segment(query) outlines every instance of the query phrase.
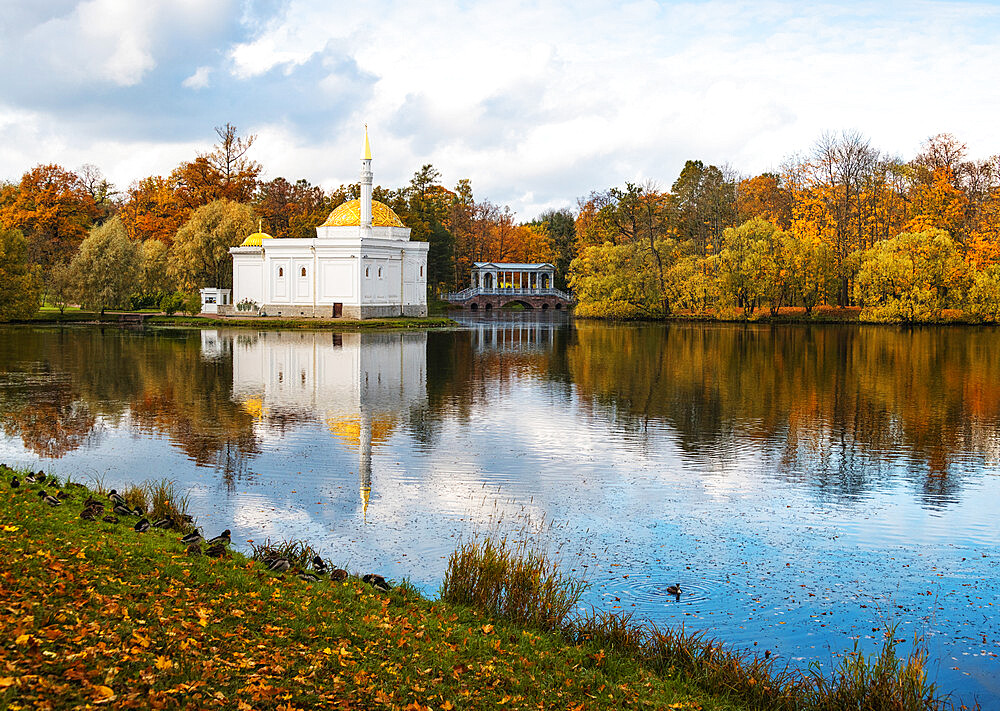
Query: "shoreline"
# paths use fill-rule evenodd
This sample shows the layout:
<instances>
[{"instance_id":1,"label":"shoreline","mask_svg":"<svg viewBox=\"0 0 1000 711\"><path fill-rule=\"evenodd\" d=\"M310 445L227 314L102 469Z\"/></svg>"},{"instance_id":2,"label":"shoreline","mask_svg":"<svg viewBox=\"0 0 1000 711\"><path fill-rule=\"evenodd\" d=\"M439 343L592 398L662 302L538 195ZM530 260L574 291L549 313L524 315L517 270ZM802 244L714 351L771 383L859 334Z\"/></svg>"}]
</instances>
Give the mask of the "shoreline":
<instances>
[{"instance_id":1,"label":"shoreline","mask_svg":"<svg viewBox=\"0 0 1000 711\"><path fill-rule=\"evenodd\" d=\"M3 322L3 325L26 326L105 326L202 329L207 328L241 328L259 330L284 329L339 331L419 329L446 328L459 325L446 316L408 317L353 320L343 319L299 319L268 317L263 318L257 317L167 316L153 313L129 312L108 312L103 316L90 312L74 312L62 315L57 314L41 313L30 319ZM127 320L136 316L141 317L141 321Z\"/></svg>"},{"instance_id":2,"label":"shoreline","mask_svg":"<svg viewBox=\"0 0 1000 711\"><path fill-rule=\"evenodd\" d=\"M617 708L639 706L697 711L776 708L869 709L931 709L952 707L925 678L926 654L917 646L907 658L897 658L891 633L877 659L854 651L840 667L824 674L779 668L776 660L731 649L703 634L659 628L626 616L595 611L577 619L542 625L520 624L483 606L424 598L404 580L387 591L353 573L345 580L299 578L307 563L275 575L258 557L227 549L220 557L192 556L179 541L180 532L153 528L139 533L138 516L122 516L118 524L83 520L84 498L107 496L99 482L93 489L64 480L57 504L47 504L37 493L46 485L51 495L61 486L53 476L43 485L27 481L28 470L0 467L0 553L9 564L0 573L0 597L9 613L0 622L7 638L8 666L0 675L0 701L9 709L55 699L58 705L109 703L124 706L157 703L205 708L307 707L340 705L409 710L492 708ZM462 578L462 566L449 566L453 586L479 596L490 576L474 572L478 566L495 566L496 556L478 557L476 544L464 544L454 554L474 575ZM168 491L160 503L182 514L186 503L166 481L142 485L145 492ZM262 548L310 550L305 542L265 543ZM509 558L518 571L532 559ZM508 586L512 575L492 575ZM552 580L542 569L542 590ZM14 475L26 480L11 488Z\"/></svg>"}]
</instances>

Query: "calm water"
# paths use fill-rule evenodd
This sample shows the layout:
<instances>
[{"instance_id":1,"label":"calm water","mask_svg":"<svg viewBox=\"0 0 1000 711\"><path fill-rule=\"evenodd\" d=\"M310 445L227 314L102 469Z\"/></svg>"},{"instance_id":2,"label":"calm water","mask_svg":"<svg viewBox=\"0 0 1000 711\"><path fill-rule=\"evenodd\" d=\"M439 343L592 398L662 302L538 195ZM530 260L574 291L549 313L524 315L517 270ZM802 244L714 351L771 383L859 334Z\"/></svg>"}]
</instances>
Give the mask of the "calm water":
<instances>
[{"instance_id":1,"label":"calm water","mask_svg":"<svg viewBox=\"0 0 1000 711\"><path fill-rule=\"evenodd\" d=\"M831 663L857 639L870 650L894 622L903 638L925 637L942 687L1000 709L1000 474L1000 330L967 328L751 327L720 325L618 326L500 314L447 331L349 334L231 331L126 331L115 329L0 329L0 461L104 480L108 486L168 476L190 494L193 512L210 534L232 527L234 542L300 537L354 571L376 570L436 593L448 554L460 538L500 529L533 536L591 584L586 603L699 629L740 646L770 651L793 664ZM686 592L677 600L664 589L677 581Z\"/></svg>"}]
</instances>

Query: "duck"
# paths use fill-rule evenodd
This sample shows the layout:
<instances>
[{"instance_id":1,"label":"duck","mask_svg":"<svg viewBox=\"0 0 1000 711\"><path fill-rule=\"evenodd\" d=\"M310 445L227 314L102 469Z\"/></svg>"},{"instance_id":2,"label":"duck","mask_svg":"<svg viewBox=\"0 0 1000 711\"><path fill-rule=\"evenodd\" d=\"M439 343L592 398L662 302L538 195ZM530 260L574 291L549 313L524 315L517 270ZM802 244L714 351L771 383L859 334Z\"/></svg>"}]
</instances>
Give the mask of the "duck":
<instances>
[{"instance_id":1,"label":"duck","mask_svg":"<svg viewBox=\"0 0 1000 711\"><path fill-rule=\"evenodd\" d=\"M127 507L122 504L118 503L113 507L113 513L119 516L133 516L133 511Z\"/></svg>"},{"instance_id":2,"label":"duck","mask_svg":"<svg viewBox=\"0 0 1000 711\"><path fill-rule=\"evenodd\" d=\"M104 503L98 500L91 495L84 503L85 508L98 507L103 510L105 506Z\"/></svg>"},{"instance_id":3,"label":"duck","mask_svg":"<svg viewBox=\"0 0 1000 711\"><path fill-rule=\"evenodd\" d=\"M377 590L383 592L387 592L391 589L391 585L380 575L370 573L362 576L362 581L370 585Z\"/></svg>"},{"instance_id":4,"label":"duck","mask_svg":"<svg viewBox=\"0 0 1000 711\"><path fill-rule=\"evenodd\" d=\"M149 520L143 517L134 525L134 529L136 532L143 533L149 530L151 526Z\"/></svg>"},{"instance_id":5,"label":"duck","mask_svg":"<svg viewBox=\"0 0 1000 711\"><path fill-rule=\"evenodd\" d=\"M205 555L212 558L218 558L223 557L227 554L227 550L224 544L218 543L219 544L212 545L205 550Z\"/></svg>"},{"instance_id":6,"label":"duck","mask_svg":"<svg viewBox=\"0 0 1000 711\"><path fill-rule=\"evenodd\" d=\"M89 521L94 521L99 516L100 511L94 507L87 507L81 512L80 517L81 519Z\"/></svg>"},{"instance_id":7,"label":"duck","mask_svg":"<svg viewBox=\"0 0 1000 711\"><path fill-rule=\"evenodd\" d=\"M165 516L165 517L152 523L152 527L159 528L170 529L174 527L174 519L170 516Z\"/></svg>"},{"instance_id":8,"label":"duck","mask_svg":"<svg viewBox=\"0 0 1000 711\"><path fill-rule=\"evenodd\" d=\"M144 508L140 506L136 506L131 514L134 516L141 517L145 517L145 512Z\"/></svg>"},{"instance_id":9,"label":"duck","mask_svg":"<svg viewBox=\"0 0 1000 711\"><path fill-rule=\"evenodd\" d=\"M29 472L29 473L25 478L25 482L28 483L36 483L37 481L36 477L34 473L35 472Z\"/></svg>"},{"instance_id":10,"label":"duck","mask_svg":"<svg viewBox=\"0 0 1000 711\"><path fill-rule=\"evenodd\" d=\"M45 495L42 500L49 505L54 507L59 506L63 503L59 499L53 496L49 495Z\"/></svg>"},{"instance_id":11,"label":"duck","mask_svg":"<svg viewBox=\"0 0 1000 711\"><path fill-rule=\"evenodd\" d=\"M301 581L313 583L320 581L318 576L308 572L302 572L296 575Z\"/></svg>"},{"instance_id":12,"label":"duck","mask_svg":"<svg viewBox=\"0 0 1000 711\"><path fill-rule=\"evenodd\" d=\"M290 562L287 558L278 557L276 558L264 560L269 571L281 573L286 572L291 566Z\"/></svg>"},{"instance_id":13,"label":"duck","mask_svg":"<svg viewBox=\"0 0 1000 711\"><path fill-rule=\"evenodd\" d=\"M318 555L313 558L312 562L315 572L319 575L325 575L329 569L325 561Z\"/></svg>"},{"instance_id":14,"label":"duck","mask_svg":"<svg viewBox=\"0 0 1000 711\"><path fill-rule=\"evenodd\" d=\"M196 530L184 536L179 540L186 545L196 544L201 542L203 538L199 530Z\"/></svg>"},{"instance_id":15,"label":"duck","mask_svg":"<svg viewBox=\"0 0 1000 711\"><path fill-rule=\"evenodd\" d=\"M198 542L194 542L186 547L186 553L188 556L195 557L202 555L202 550L200 545Z\"/></svg>"},{"instance_id":16,"label":"duck","mask_svg":"<svg viewBox=\"0 0 1000 711\"><path fill-rule=\"evenodd\" d=\"M15 476L11 479L10 483L10 487L13 489L17 488L20 486L20 482L18 478Z\"/></svg>"},{"instance_id":17,"label":"duck","mask_svg":"<svg viewBox=\"0 0 1000 711\"><path fill-rule=\"evenodd\" d=\"M71 496L67 491L59 490L55 496L61 500L64 500L72 497Z\"/></svg>"},{"instance_id":18,"label":"duck","mask_svg":"<svg viewBox=\"0 0 1000 711\"><path fill-rule=\"evenodd\" d=\"M115 516L111 515L107 515L102 518L102 522L103 521L110 524L115 525L119 523L119 518Z\"/></svg>"},{"instance_id":19,"label":"duck","mask_svg":"<svg viewBox=\"0 0 1000 711\"><path fill-rule=\"evenodd\" d=\"M344 580L349 576L346 570L337 568L330 572L330 580L336 582L340 582Z\"/></svg>"},{"instance_id":20,"label":"duck","mask_svg":"<svg viewBox=\"0 0 1000 711\"><path fill-rule=\"evenodd\" d=\"M125 498L114 489L109 492L108 497L110 501L116 504L125 504Z\"/></svg>"},{"instance_id":21,"label":"duck","mask_svg":"<svg viewBox=\"0 0 1000 711\"><path fill-rule=\"evenodd\" d=\"M222 532L222 533L208 541L209 544L220 544L227 545L231 543L231 532L228 528Z\"/></svg>"},{"instance_id":22,"label":"duck","mask_svg":"<svg viewBox=\"0 0 1000 711\"><path fill-rule=\"evenodd\" d=\"M666 592L672 595L679 596L682 591L681 587L679 583L674 583L676 584L671 585L666 588Z\"/></svg>"}]
</instances>

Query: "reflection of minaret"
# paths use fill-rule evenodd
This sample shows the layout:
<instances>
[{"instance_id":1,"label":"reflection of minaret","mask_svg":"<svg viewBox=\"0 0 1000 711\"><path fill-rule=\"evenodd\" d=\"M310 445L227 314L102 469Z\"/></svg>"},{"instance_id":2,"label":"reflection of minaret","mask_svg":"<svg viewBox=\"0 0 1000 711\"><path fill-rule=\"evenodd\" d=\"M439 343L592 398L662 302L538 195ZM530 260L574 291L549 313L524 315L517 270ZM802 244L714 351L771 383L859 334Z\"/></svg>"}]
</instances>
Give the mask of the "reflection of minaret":
<instances>
[{"instance_id":1,"label":"reflection of minaret","mask_svg":"<svg viewBox=\"0 0 1000 711\"><path fill-rule=\"evenodd\" d=\"M362 409L360 420L359 472L360 484L360 493L363 505L363 515L366 521L366 516L371 489L372 441L372 422L371 417L366 410Z\"/></svg>"}]
</instances>

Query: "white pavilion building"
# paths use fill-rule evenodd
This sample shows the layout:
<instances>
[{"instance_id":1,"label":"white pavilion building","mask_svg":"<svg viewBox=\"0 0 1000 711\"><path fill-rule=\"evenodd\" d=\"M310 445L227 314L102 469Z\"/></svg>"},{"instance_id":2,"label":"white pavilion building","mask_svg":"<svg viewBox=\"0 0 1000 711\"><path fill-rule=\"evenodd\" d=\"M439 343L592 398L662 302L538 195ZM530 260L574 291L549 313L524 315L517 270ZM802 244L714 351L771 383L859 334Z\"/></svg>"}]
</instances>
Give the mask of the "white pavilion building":
<instances>
[{"instance_id":1,"label":"white pavilion building","mask_svg":"<svg viewBox=\"0 0 1000 711\"><path fill-rule=\"evenodd\" d=\"M233 286L231 306L218 308L220 313L238 313L241 302L264 315L285 317L368 318L427 315L426 274L429 243L410 241L410 231L389 206L372 199L371 151L366 128L360 180L362 198L346 202L332 211L325 222L316 228L316 238L274 238L261 232L250 235L240 246L229 249L233 259Z\"/></svg>"}]
</instances>

